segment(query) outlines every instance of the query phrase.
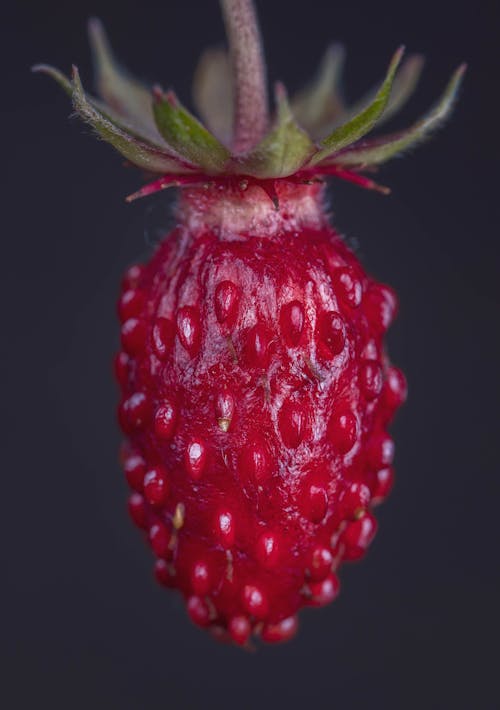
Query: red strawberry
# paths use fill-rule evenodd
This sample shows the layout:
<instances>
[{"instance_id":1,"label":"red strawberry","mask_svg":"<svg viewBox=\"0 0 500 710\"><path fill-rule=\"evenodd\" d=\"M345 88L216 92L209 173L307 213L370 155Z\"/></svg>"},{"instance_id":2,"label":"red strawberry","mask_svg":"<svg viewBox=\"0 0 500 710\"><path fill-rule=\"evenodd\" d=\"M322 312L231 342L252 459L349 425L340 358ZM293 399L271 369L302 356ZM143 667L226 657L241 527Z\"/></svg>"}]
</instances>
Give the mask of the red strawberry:
<instances>
[{"instance_id":1,"label":"red strawberry","mask_svg":"<svg viewBox=\"0 0 500 710\"><path fill-rule=\"evenodd\" d=\"M278 183L279 214L257 185L238 196L237 211L252 223L252 232L221 229L210 210L236 198L235 190L185 189L179 208L179 226L164 241L149 264L131 280L128 276L120 302L124 350L117 359L126 365L119 377L123 395L119 416L131 446L123 461L130 486L143 492L145 514L138 523L148 530L154 553L165 562L166 583L182 589L191 618L201 626L214 625L227 629L236 642L245 641L251 629L261 629L264 639L277 640L297 627L293 618L300 606L326 604L338 594L337 568L342 560L361 557L373 537L375 525L370 509L372 496L383 497L378 475L391 464L393 450L386 432L395 410L404 398L404 379L394 377L381 341L397 307L392 291L370 279L340 237L329 227L324 217L321 185L291 186ZM141 333L141 345L127 337L132 329ZM123 301L141 304L130 316ZM374 298L383 308L370 307Z\"/></svg>"},{"instance_id":2,"label":"red strawberry","mask_svg":"<svg viewBox=\"0 0 500 710\"><path fill-rule=\"evenodd\" d=\"M373 141L360 140L378 120L404 101L420 70L420 58L411 57L403 67L391 101L391 87L402 52L397 52L381 87L366 108L349 121L338 95L319 90L336 71L340 52L327 53L320 81L289 104L281 84L276 91L277 110L274 124L269 127L263 64L256 21L250 0L222 0L231 48L235 94L234 131L227 136L228 121L219 104L230 63L225 54L211 53L204 61L205 82L197 86L198 105L212 133L180 105L175 95L154 89L152 110L148 90L119 74L100 24L91 22L91 38L97 59L99 88L104 104L85 95L76 69L71 82L53 68L40 67L56 78L71 95L77 112L133 163L161 176L137 194L145 195L172 184L184 187L176 212L179 224L162 242L147 265L131 267L125 275L119 304L122 350L116 358L116 375L122 394L118 417L128 442L123 452L125 475L132 492L129 504L130 516L145 533L156 559L155 574L161 584L181 590L193 622L243 646L253 632L269 643L289 639L296 631L299 608L329 604L339 592L338 569L343 561L361 558L377 532L372 506L384 499L392 486L394 446L386 430L407 392L402 373L391 366L382 340L398 309L394 291L372 280L327 220L321 176L333 174L370 188L383 189L359 173L361 168L381 163L417 141L442 122L450 110L464 68L457 70L438 106L408 131ZM316 142L295 121L294 114Z\"/></svg>"}]
</instances>

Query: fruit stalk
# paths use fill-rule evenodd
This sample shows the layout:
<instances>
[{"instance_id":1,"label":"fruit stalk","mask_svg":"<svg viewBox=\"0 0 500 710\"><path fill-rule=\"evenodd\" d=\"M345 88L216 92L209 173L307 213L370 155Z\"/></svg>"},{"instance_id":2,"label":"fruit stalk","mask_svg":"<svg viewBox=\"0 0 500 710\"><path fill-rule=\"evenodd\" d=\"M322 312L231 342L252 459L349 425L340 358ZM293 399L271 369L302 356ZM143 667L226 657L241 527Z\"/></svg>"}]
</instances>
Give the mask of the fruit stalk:
<instances>
[{"instance_id":1,"label":"fruit stalk","mask_svg":"<svg viewBox=\"0 0 500 710\"><path fill-rule=\"evenodd\" d=\"M253 149L265 133L269 123L268 112L267 87L265 65L260 32L253 2L249 0L220 0L229 43L235 90L235 111L232 147L235 154L241 154Z\"/></svg>"}]
</instances>

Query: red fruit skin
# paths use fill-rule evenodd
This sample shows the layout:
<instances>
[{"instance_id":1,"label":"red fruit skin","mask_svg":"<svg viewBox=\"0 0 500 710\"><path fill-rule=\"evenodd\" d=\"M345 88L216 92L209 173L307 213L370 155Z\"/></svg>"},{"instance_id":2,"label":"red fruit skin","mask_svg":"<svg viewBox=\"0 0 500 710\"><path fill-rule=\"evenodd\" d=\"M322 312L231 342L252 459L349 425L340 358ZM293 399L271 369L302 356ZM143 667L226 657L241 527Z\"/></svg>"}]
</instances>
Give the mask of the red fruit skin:
<instances>
[{"instance_id":1,"label":"red fruit skin","mask_svg":"<svg viewBox=\"0 0 500 710\"><path fill-rule=\"evenodd\" d=\"M180 590L193 623L244 646L252 632L268 643L290 639L297 630L297 612L304 606L323 606L334 599L339 589L337 574L342 562L363 556L377 529L371 506L384 500L393 483L393 444L386 429L407 394L403 374L391 366L382 341L398 307L394 291L373 281L324 216L322 186L292 186L278 181L279 212L259 186L240 193L233 188L184 190L178 210L179 224L161 243L149 263L127 270L118 309L123 321L122 348L115 370L122 397L118 417L132 453L125 458L126 477L132 492L129 511L157 557L155 573L160 584Z\"/></svg>"}]
</instances>

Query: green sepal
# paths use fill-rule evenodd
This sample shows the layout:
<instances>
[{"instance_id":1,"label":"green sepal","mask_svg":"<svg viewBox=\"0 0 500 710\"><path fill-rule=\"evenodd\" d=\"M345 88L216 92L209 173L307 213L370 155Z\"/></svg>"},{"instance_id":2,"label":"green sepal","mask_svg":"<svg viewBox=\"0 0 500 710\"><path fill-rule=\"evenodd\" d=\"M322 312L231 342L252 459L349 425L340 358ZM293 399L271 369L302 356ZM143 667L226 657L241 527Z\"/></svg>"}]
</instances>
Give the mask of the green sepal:
<instances>
[{"instance_id":1,"label":"green sepal","mask_svg":"<svg viewBox=\"0 0 500 710\"><path fill-rule=\"evenodd\" d=\"M148 136L140 133L138 128L131 125L124 116L117 115L111 107L85 92L86 99L93 108L117 128L128 134L132 138L136 139L150 145L153 148L174 158L176 157L163 140L159 133L156 141L150 140ZM46 74L55 80L72 99L74 89L72 81L68 78L59 70L49 65L39 64L32 67L33 72Z\"/></svg>"},{"instance_id":2,"label":"green sepal","mask_svg":"<svg viewBox=\"0 0 500 710\"><path fill-rule=\"evenodd\" d=\"M275 124L259 144L246 156L238 161L238 171L259 178L277 178L289 176L296 172L305 164L315 148L309 136L296 122L290 106L284 86L278 82L275 92L275 99L277 108Z\"/></svg>"},{"instance_id":3,"label":"green sepal","mask_svg":"<svg viewBox=\"0 0 500 710\"><path fill-rule=\"evenodd\" d=\"M389 100L387 105L383 113L377 121L377 126L384 124L400 111L413 94L418 84L424 65L424 56L416 54L409 57L402 64L394 79Z\"/></svg>"},{"instance_id":4,"label":"green sepal","mask_svg":"<svg viewBox=\"0 0 500 710\"><path fill-rule=\"evenodd\" d=\"M149 172L158 173L188 173L195 167L181 162L177 157L172 156L137 138L118 126L108 117L97 108L87 97L82 85L77 67L74 66L72 76L72 97L74 109L79 116L95 130L102 139L109 143L129 161L135 165Z\"/></svg>"},{"instance_id":5,"label":"green sepal","mask_svg":"<svg viewBox=\"0 0 500 710\"><path fill-rule=\"evenodd\" d=\"M161 139L156 127L153 115L151 89L129 75L127 71L120 66L114 56L107 36L101 21L93 17L88 24L88 31L95 71L95 80L98 93L105 103L117 114L122 117L141 134L153 141L161 143Z\"/></svg>"},{"instance_id":6,"label":"green sepal","mask_svg":"<svg viewBox=\"0 0 500 710\"><path fill-rule=\"evenodd\" d=\"M208 129L220 140L226 144L230 143L233 126L234 116L233 105L234 99L233 80L230 60L228 54L224 49L213 47L204 51L196 68L193 81L192 94L195 107Z\"/></svg>"},{"instance_id":7,"label":"green sepal","mask_svg":"<svg viewBox=\"0 0 500 710\"><path fill-rule=\"evenodd\" d=\"M340 116L345 115L345 110L344 102L340 94L339 84L344 61L345 53L344 47L339 44L332 44L327 50L322 60L317 76L314 81L290 99L293 113L297 121L313 138L318 139L323 137L328 129Z\"/></svg>"},{"instance_id":8,"label":"green sepal","mask_svg":"<svg viewBox=\"0 0 500 710\"><path fill-rule=\"evenodd\" d=\"M452 111L466 67L464 63L453 74L442 96L431 110L412 126L405 130L389 136L368 140L334 157L332 162L345 166L364 166L377 165L383 163L399 154L403 151L416 145L421 142L444 123Z\"/></svg>"},{"instance_id":9,"label":"green sepal","mask_svg":"<svg viewBox=\"0 0 500 710\"><path fill-rule=\"evenodd\" d=\"M420 55L415 54L407 58L401 65L400 69L395 75L391 90L390 98L384 111L377 121L377 126L384 124L391 118L401 109L411 96L416 88L424 65L424 58ZM344 120L348 120L355 115L371 102L377 93L377 89L375 88L370 91L360 100L350 107L347 115Z\"/></svg>"},{"instance_id":10,"label":"green sepal","mask_svg":"<svg viewBox=\"0 0 500 710\"><path fill-rule=\"evenodd\" d=\"M72 97L73 91L73 86L71 80L64 74L56 68L49 65L43 64L38 64L33 66L31 70L36 73L43 73L49 76L55 80L61 87L69 97Z\"/></svg>"},{"instance_id":11,"label":"green sepal","mask_svg":"<svg viewBox=\"0 0 500 710\"><path fill-rule=\"evenodd\" d=\"M310 161L310 165L316 165L340 150L357 141L369 132L383 113L388 103L395 74L399 65L404 51L404 47L400 47L391 60L385 79L374 98L369 105L350 120L337 128L326 138L320 143L321 147Z\"/></svg>"},{"instance_id":12,"label":"green sepal","mask_svg":"<svg viewBox=\"0 0 500 710\"><path fill-rule=\"evenodd\" d=\"M191 163L195 164L208 173L222 172L230 156L229 150L193 116L186 108L182 106L173 92L163 93L158 87L154 92L153 112L157 127L159 131L168 144L177 153Z\"/></svg>"}]
</instances>

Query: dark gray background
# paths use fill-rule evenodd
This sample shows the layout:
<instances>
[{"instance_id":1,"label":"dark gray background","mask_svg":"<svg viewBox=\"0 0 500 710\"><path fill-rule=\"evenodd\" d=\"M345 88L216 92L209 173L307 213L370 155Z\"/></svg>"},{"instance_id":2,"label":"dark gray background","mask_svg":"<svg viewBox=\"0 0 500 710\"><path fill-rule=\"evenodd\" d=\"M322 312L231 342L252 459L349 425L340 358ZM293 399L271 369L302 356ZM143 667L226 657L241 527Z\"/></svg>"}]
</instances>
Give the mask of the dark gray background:
<instances>
[{"instance_id":1,"label":"dark gray background","mask_svg":"<svg viewBox=\"0 0 500 710\"><path fill-rule=\"evenodd\" d=\"M390 55L401 42L428 55L421 88L398 122L403 126L428 107L460 60L471 64L456 115L439 137L412 155L387 167L381 179L395 190L389 199L334 182L329 189L338 227L354 241L369 271L398 289L402 312L389 337L392 357L408 374L411 396L394 429L397 445L397 484L389 502L379 512L380 532L365 562L342 570L343 594L329 609L302 614L302 631L293 643L249 653L219 645L189 624L179 599L156 586L151 576L152 557L125 514L126 489L117 460L119 436L114 417L116 394L109 365L118 340L114 308L120 276L126 265L148 254L161 226L168 226L168 196L127 206L122 198L140 184L140 175L124 169L109 148L94 141L77 121L68 121L69 102L47 78L29 75L29 64L45 60L67 70L75 61L90 86L90 63L85 34L86 17L98 13L107 24L118 54L139 74L168 85L171 80L184 100L189 98L189 78L202 47L221 40L223 32L216 1L66 2L19 2L2 11L3 122L2 293L2 549L2 708L149 710L155 708L270 708L321 707L388 710L442 708L491 710L500 707L498 684L498 509L500 493L498 455L498 106L498 6L493 2L446 3L285 1L259 2L271 77L283 79L294 90L312 73L328 40L341 38L349 48L345 84L352 99L381 77Z\"/></svg>"}]
</instances>

